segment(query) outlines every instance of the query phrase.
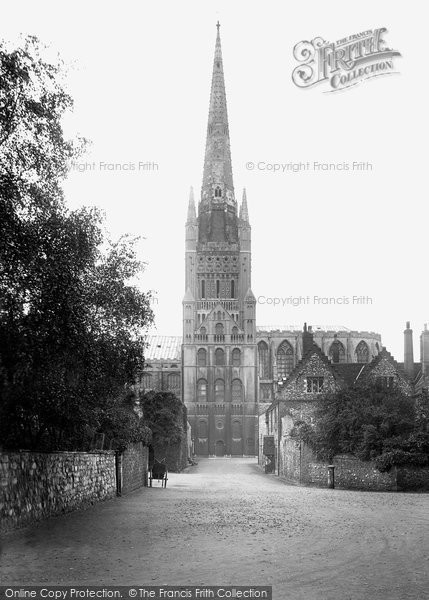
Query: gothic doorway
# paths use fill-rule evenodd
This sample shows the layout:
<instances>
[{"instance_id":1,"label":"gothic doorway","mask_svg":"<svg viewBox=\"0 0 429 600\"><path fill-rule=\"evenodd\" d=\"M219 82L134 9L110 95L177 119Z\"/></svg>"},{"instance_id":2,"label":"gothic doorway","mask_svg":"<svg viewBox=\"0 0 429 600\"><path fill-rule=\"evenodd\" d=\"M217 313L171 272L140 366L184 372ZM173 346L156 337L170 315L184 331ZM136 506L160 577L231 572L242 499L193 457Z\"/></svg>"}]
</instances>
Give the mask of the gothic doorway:
<instances>
[{"instance_id":1,"label":"gothic doorway","mask_svg":"<svg viewBox=\"0 0 429 600\"><path fill-rule=\"evenodd\" d=\"M222 440L218 440L217 442L216 440L215 451L215 455L218 457L223 457L225 453L225 446L223 441Z\"/></svg>"}]
</instances>

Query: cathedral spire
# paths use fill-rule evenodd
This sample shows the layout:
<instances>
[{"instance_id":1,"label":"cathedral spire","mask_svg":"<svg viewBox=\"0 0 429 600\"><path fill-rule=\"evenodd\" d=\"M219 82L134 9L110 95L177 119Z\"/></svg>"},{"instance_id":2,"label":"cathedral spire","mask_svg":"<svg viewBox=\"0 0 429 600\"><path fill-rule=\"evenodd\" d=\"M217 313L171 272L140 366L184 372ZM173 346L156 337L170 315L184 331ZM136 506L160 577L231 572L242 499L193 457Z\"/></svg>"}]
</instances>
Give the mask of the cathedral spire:
<instances>
[{"instance_id":1,"label":"cathedral spire","mask_svg":"<svg viewBox=\"0 0 429 600\"><path fill-rule=\"evenodd\" d=\"M231 159L226 96L220 35L220 25L218 21L212 77L206 144L201 200L205 204L227 204L231 206L235 206Z\"/></svg>"},{"instance_id":2,"label":"cathedral spire","mask_svg":"<svg viewBox=\"0 0 429 600\"><path fill-rule=\"evenodd\" d=\"M194 191L192 186L191 185L189 196L189 200L187 218L187 222L192 222L196 221L196 213L194 195Z\"/></svg>"},{"instance_id":3,"label":"cathedral spire","mask_svg":"<svg viewBox=\"0 0 429 600\"><path fill-rule=\"evenodd\" d=\"M249 223L249 219L247 201L246 189L244 187L243 191L242 202L240 206L240 217L244 222Z\"/></svg>"}]
</instances>

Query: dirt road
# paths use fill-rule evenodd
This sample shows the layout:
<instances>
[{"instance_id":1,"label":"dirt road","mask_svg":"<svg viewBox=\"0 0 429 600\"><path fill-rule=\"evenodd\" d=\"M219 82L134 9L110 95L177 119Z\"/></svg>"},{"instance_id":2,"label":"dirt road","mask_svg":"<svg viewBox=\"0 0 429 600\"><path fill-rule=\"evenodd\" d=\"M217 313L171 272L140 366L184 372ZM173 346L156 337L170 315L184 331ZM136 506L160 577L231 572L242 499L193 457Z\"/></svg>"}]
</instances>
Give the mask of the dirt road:
<instances>
[{"instance_id":1,"label":"dirt road","mask_svg":"<svg viewBox=\"0 0 429 600\"><path fill-rule=\"evenodd\" d=\"M288 600L380 600L422 600L429 597L429 496L425 494L377 493L317 489L288 486L273 475L264 475L253 459L206 459L182 474L170 474L167 488L145 488L128 496L103 503L86 510L55 518L5 537L0 558L0 579L2 584L36 584L247 585L273 585L273 597Z\"/></svg>"}]
</instances>

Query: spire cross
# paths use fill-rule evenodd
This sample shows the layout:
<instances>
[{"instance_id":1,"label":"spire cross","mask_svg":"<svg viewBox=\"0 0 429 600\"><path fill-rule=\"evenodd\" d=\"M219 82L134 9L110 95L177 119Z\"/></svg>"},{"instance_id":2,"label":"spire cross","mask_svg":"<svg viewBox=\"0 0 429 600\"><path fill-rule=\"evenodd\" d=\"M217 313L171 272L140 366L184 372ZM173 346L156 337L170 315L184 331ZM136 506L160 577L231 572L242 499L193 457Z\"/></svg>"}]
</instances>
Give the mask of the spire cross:
<instances>
[{"instance_id":1,"label":"spire cross","mask_svg":"<svg viewBox=\"0 0 429 600\"><path fill-rule=\"evenodd\" d=\"M217 30L219 34L220 24L219 19L216 24Z\"/></svg>"}]
</instances>

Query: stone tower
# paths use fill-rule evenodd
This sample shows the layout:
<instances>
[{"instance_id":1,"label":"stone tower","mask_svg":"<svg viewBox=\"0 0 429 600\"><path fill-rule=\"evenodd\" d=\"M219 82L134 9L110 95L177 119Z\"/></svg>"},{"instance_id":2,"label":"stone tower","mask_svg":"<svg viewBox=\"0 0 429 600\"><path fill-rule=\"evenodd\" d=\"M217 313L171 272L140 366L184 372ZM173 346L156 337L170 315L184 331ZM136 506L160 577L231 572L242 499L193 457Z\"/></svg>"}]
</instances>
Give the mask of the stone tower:
<instances>
[{"instance_id":1,"label":"stone tower","mask_svg":"<svg viewBox=\"0 0 429 600\"><path fill-rule=\"evenodd\" d=\"M219 27L218 22L210 98L203 179L197 217L193 192L191 188L186 226L185 273L185 295L183 301L183 338L182 357L183 379L183 398L188 410L188 418L191 425L195 453L200 456L217 455L256 455L257 395L255 298L251 290L251 237L246 194L244 190L239 213L234 191L225 87Z\"/></svg>"}]
</instances>

